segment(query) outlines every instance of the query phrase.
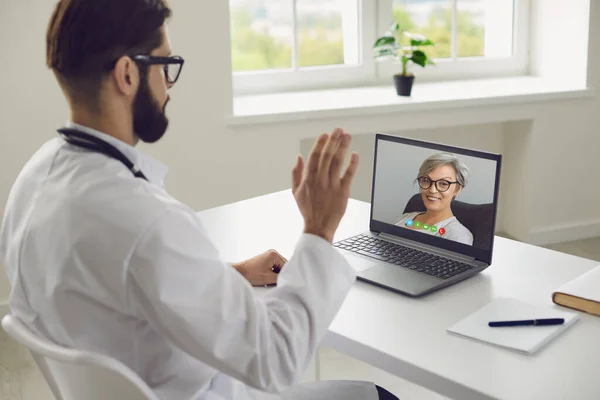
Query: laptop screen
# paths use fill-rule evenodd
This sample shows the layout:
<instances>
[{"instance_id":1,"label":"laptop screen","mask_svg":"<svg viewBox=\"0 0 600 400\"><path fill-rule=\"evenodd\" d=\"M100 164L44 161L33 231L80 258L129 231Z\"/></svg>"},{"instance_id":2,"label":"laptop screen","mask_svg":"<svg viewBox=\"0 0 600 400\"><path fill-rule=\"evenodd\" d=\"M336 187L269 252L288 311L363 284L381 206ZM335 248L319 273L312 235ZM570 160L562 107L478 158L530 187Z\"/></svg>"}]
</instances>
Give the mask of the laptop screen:
<instances>
[{"instance_id":1,"label":"laptop screen","mask_svg":"<svg viewBox=\"0 0 600 400\"><path fill-rule=\"evenodd\" d=\"M372 199L372 223L383 224L385 232L486 260L491 257L496 219L499 172L501 155L487 153L378 134L377 138Z\"/></svg>"}]
</instances>

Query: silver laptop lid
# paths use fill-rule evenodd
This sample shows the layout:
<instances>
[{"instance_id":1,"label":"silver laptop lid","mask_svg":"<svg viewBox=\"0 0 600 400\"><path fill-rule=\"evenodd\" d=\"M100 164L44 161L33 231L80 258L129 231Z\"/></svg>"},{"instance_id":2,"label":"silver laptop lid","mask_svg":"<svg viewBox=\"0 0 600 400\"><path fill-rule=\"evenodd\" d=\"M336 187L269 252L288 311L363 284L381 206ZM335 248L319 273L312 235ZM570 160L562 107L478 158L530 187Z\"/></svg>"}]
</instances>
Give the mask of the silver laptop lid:
<instances>
[{"instance_id":1,"label":"silver laptop lid","mask_svg":"<svg viewBox=\"0 0 600 400\"><path fill-rule=\"evenodd\" d=\"M464 255L491 265L496 221L501 163L501 155L378 133L376 137L373 175L370 229L375 232L384 233Z\"/></svg>"}]
</instances>

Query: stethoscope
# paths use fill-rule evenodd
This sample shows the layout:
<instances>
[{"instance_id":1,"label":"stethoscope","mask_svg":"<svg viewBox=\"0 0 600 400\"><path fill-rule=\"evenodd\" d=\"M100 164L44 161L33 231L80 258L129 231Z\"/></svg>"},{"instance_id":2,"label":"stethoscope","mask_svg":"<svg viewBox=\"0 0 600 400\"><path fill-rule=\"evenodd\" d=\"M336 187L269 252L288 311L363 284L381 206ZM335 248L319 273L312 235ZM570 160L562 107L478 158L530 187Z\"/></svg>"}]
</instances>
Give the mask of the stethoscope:
<instances>
[{"instance_id":1,"label":"stethoscope","mask_svg":"<svg viewBox=\"0 0 600 400\"><path fill-rule=\"evenodd\" d=\"M129 169L135 177L148 180L139 168L133 163L121 152L114 146L96 137L76 129L66 128L62 128L57 131L63 138L67 142L72 145L95 152L100 153L119 161Z\"/></svg>"}]
</instances>

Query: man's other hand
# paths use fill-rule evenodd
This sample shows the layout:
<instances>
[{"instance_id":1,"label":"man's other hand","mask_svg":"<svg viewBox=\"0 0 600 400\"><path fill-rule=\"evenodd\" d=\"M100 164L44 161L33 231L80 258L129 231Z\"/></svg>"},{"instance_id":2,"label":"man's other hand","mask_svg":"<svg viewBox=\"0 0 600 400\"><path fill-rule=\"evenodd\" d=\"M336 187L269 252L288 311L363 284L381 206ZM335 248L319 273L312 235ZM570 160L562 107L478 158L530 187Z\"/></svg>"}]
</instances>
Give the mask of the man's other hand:
<instances>
[{"instance_id":1,"label":"man's other hand","mask_svg":"<svg viewBox=\"0 0 600 400\"><path fill-rule=\"evenodd\" d=\"M275 284L277 280L277 274L283 267L287 260L276 251L272 249L240 263L232 265L254 286L262 286Z\"/></svg>"}]
</instances>

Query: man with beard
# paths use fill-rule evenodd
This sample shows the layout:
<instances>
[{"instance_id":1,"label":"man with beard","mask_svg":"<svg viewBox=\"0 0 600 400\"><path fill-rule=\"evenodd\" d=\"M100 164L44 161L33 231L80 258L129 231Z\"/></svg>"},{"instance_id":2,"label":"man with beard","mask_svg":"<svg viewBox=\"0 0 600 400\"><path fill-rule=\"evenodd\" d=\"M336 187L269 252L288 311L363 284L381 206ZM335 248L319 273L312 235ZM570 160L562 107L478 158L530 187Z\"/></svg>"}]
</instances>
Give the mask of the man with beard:
<instances>
[{"instance_id":1,"label":"man with beard","mask_svg":"<svg viewBox=\"0 0 600 400\"><path fill-rule=\"evenodd\" d=\"M304 232L289 263L273 250L236 265L225 264L220 258L193 210L164 192L163 182L167 168L134 148L138 141L157 142L165 133L168 123L165 113L169 90L178 79L185 61L173 55L165 23L172 12L164 0L59 0L47 30L47 64L53 71L72 111L69 122L31 158L20 174L9 196L0 237L0 252L11 283L10 308L33 332L63 346L102 353L119 360L142 378L160 399L362 399L394 398L389 393L369 382L319 382L306 385L297 384L356 277L354 271L330 243L345 210L359 158L354 154L347 169L341 168L351 137L340 130L317 139L306 166L299 156L292 174L292 191L305 221ZM276 282L279 286L258 299L251 286Z\"/></svg>"}]
</instances>

